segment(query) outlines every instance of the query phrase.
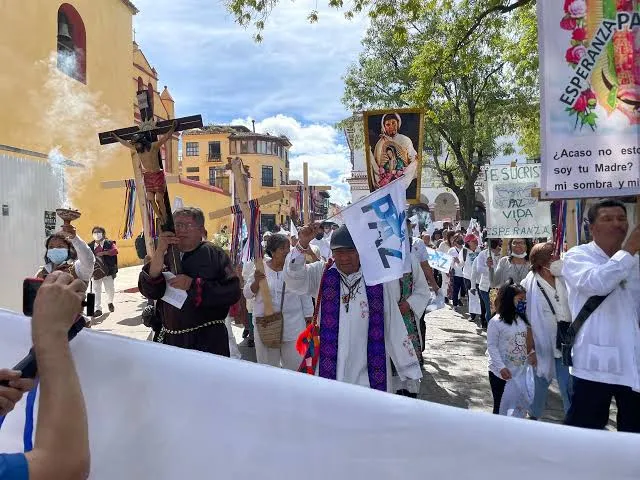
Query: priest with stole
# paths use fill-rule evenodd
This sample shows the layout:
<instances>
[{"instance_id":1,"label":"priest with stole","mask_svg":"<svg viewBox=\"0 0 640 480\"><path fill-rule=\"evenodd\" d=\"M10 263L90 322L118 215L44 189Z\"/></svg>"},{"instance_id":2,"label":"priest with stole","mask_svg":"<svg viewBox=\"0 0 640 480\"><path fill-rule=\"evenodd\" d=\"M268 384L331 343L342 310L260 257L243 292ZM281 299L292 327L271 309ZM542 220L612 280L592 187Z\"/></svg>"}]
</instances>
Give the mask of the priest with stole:
<instances>
[{"instance_id":1,"label":"priest with stole","mask_svg":"<svg viewBox=\"0 0 640 480\"><path fill-rule=\"evenodd\" d=\"M342 226L332 234L330 244L333 260L305 264L305 254L310 242L316 235L319 226L313 225L300 229L298 245L290 252L285 261L284 272L287 289L299 294L318 297L319 353L316 374L322 377L390 392L395 391L392 375L397 375L406 389L410 383L416 391L422 374L415 348L405 325L403 314L411 311L419 317L428 304L428 290L424 276L416 261L412 269L413 278L424 285L414 285L413 294L404 298L400 280L367 286L363 278L358 251L346 226Z\"/></svg>"}]
</instances>

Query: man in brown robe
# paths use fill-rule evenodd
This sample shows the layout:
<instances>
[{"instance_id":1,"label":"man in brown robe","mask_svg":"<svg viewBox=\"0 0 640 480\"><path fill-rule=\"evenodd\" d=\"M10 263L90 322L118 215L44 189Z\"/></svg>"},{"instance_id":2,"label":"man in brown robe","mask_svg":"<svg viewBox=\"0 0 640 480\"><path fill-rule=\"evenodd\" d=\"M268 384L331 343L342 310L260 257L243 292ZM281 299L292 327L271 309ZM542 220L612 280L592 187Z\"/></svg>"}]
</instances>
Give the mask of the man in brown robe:
<instances>
[{"instance_id":1,"label":"man in brown robe","mask_svg":"<svg viewBox=\"0 0 640 480\"><path fill-rule=\"evenodd\" d=\"M157 341L169 345L212 353L224 356L230 356L225 319L231 306L239 300L241 295L240 280L231 267L229 258L223 250L209 242L201 240L205 236L204 217L202 210L195 208L180 208L174 214L176 233L164 232L160 234L157 247L150 263L144 266L139 278L139 289L144 296L157 301L156 306L157 315L162 322L162 328L157 337ZM162 274L168 261L165 257L169 245L175 245L180 252L182 273L169 280ZM187 298L180 309L162 300L168 285L187 292Z\"/></svg>"}]
</instances>

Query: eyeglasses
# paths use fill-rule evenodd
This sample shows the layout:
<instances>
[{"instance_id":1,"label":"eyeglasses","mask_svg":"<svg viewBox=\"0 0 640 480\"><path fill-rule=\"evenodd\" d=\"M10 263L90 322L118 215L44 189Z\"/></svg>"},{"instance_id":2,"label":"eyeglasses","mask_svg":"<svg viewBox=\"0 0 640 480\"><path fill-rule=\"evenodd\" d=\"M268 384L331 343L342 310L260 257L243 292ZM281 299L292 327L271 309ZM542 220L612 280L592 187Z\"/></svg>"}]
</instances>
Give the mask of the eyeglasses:
<instances>
[{"instance_id":1,"label":"eyeglasses","mask_svg":"<svg viewBox=\"0 0 640 480\"><path fill-rule=\"evenodd\" d=\"M526 242L524 241L518 240L520 241L513 241L512 244L514 246L525 246L526 244Z\"/></svg>"},{"instance_id":2,"label":"eyeglasses","mask_svg":"<svg viewBox=\"0 0 640 480\"><path fill-rule=\"evenodd\" d=\"M194 224L186 223L175 223L175 229L178 230L188 230L186 231L193 230L199 228L199 226Z\"/></svg>"}]
</instances>

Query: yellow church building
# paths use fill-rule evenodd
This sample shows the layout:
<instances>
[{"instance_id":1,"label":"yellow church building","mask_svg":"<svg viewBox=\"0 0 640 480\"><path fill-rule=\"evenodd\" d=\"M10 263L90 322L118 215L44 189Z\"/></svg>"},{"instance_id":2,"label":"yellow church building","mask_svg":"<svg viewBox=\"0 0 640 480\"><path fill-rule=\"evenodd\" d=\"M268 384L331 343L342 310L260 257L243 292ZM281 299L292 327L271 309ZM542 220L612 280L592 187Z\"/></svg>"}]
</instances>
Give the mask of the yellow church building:
<instances>
[{"instance_id":1,"label":"yellow church building","mask_svg":"<svg viewBox=\"0 0 640 480\"><path fill-rule=\"evenodd\" d=\"M137 263L133 239L122 239L125 188L104 189L101 182L134 178L130 152L120 145L100 146L97 133L136 124L139 120L136 102L136 90L146 89L153 93L154 113L159 119L175 118L175 104L166 86L159 92L157 71L152 67L132 37L132 19L138 11L130 0L73 0L66 2L47 0L11 1L11 8L4 8L0 20L0 94L0 242L0 262L9 274L0 279L0 306L19 307L22 278L32 275L43 261L45 237L58 227L51 224L51 213L64 204L79 209L83 216L74 223L80 236L88 242L93 225L102 225L110 238L118 242L120 266ZM207 212L231 205L231 196L221 188L197 184L183 177L169 185L170 199L179 198L184 205L197 206ZM179 175L178 147L179 136L175 135L162 151L165 168L169 174ZM139 208L132 234L138 235L142 230ZM206 225L209 232L215 232L226 218Z\"/></svg>"},{"instance_id":2,"label":"yellow church building","mask_svg":"<svg viewBox=\"0 0 640 480\"><path fill-rule=\"evenodd\" d=\"M229 175L225 168L229 157L241 156L243 164L249 168L250 179L248 193L250 198L258 198L277 191L289 184L289 150L291 143L287 137L258 133L244 126L209 125L201 129L194 129L183 132L182 173L188 179L201 184L219 187L229 192ZM284 198L280 201L261 206L261 231L273 230L276 225L289 225L290 205L293 194L285 191Z\"/></svg>"}]
</instances>

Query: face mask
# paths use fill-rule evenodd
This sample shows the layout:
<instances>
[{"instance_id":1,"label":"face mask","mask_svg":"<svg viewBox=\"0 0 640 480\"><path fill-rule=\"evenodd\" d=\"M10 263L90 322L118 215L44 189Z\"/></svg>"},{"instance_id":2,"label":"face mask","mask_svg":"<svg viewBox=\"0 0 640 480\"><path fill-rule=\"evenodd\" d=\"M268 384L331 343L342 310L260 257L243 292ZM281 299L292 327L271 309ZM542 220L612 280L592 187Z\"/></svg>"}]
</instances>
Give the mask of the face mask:
<instances>
[{"instance_id":1,"label":"face mask","mask_svg":"<svg viewBox=\"0 0 640 480\"><path fill-rule=\"evenodd\" d=\"M562 274L563 263L562 260L555 260L557 261L552 262L549 267L548 269L554 277L563 275Z\"/></svg>"},{"instance_id":2,"label":"face mask","mask_svg":"<svg viewBox=\"0 0 640 480\"><path fill-rule=\"evenodd\" d=\"M462 246L464 243L464 241L463 241L459 240L461 241L456 241L456 244L460 246Z\"/></svg>"},{"instance_id":3,"label":"face mask","mask_svg":"<svg viewBox=\"0 0 640 480\"><path fill-rule=\"evenodd\" d=\"M93 237L95 241L99 241L102 240L103 236L103 234L98 232L93 234Z\"/></svg>"},{"instance_id":4,"label":"face mask","mask_svg":"<svg viewBox=\"0 0 640 480\"><path fill-rule=\"evenodd\" d=\"M527 306L526 300L519 300L517 304L516 305L516 312L520 314L525 314L526 312L526 304Z\"/></svg>"},{"instance_id":5,"label":"face mask","mask_svg":"<svg viewBox=\"0 0 640 480\"><path fill-rule=\"evenodd\" d=\"M68 259L69 254L67 248L52 248L47 250L47 257L52 263L57 265L62 263Z\"/></svg>"},{"instance_id":6,"label":"face mask","mask_svg":"<svg viewBox=\"0 0 640 480\"><path fill-rule=\"evenodd\" d=\"M322 233L318 233L315 238L317 239L315 240L322 240L324 238L324 234Z\"/></svg>"},{"instance_id":7,"label":"face mask","mask_svg":"<svg viewBox=\"0 0 640 480\"><path fill-rule=\"evenodd\" d=\"M521 254L511 253L511 256L520 259L524 259L527 255L527 253L526 252Z\"/></svg>"}]
</instances>

